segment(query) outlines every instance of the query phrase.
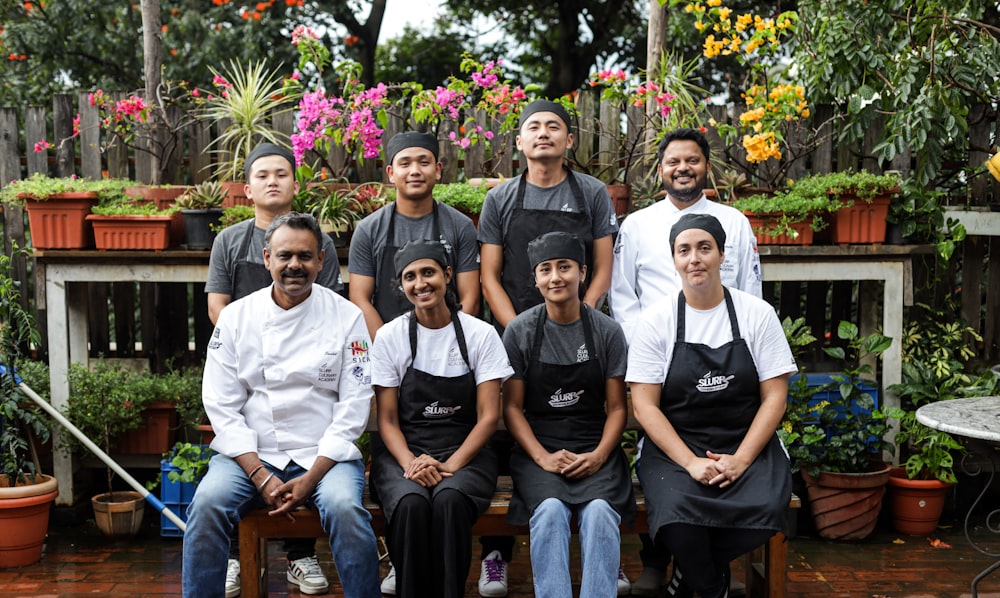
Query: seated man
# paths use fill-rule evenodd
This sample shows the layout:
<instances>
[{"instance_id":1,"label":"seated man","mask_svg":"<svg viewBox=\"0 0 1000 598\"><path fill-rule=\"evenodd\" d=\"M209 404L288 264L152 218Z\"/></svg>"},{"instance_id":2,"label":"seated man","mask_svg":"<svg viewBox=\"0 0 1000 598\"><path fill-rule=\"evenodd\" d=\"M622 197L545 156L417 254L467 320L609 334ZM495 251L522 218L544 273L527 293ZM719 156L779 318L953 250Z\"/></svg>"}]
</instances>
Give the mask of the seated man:
<instances>
[{"instance_id":1,"label":"seated man","mask_svg":"<svg viewBox=\"0 0 1000 598\"><path fill-rule=\"evenodd\" d=\"M203 385L203 402L216 435L211 447L217 452L188 509L189 518L183 546L183 596L196 597L223 596L230 532L249 509L268 506L271 515L294 520L294 509L307 504L318 509L347 598L379 598L378 555L369 515L360 502L365 479L361 454L355 443L366 425L372 394L367 352L370 341L361 310L329 289L314 283L324 261L319 227L311 216L292 213L276 217L267 229L262 257L274 283L233 303L221 312L209 346Z\"/></svg>"}]
</instances>

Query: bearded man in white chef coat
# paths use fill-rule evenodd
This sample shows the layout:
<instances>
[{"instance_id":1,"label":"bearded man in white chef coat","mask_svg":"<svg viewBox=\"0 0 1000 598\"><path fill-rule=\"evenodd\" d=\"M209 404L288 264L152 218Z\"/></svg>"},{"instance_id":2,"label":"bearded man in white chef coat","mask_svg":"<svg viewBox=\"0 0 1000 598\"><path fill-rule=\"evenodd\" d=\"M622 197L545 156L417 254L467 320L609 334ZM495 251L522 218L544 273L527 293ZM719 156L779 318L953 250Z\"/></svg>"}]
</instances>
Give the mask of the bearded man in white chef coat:
<instances>
[{"instance_id":1,"label":"bearded man in white chef coat","mask_svg":"<svg viewBox=\"0 0 1000 598\"><path fill-rule=\"evenodd\" d=\"M377 544L367 514L361 503L365 468L355 442L366 427L372 393L367 351L370 341L361 310L345 299L314 282L323 266L322 233L312 216L292 213L277 217L267 229L263 254L274 284L233 303L222 311L209 346L203 385L203 402L216 435L211 447L217 452L188 509L189 519L183 547L183 593L185 597L223 596L230 531L250 508L267 507L272 515L293 520L296 507L316 507L326 531L346 598L379 598Z\"/></svg>"}]
</instances>

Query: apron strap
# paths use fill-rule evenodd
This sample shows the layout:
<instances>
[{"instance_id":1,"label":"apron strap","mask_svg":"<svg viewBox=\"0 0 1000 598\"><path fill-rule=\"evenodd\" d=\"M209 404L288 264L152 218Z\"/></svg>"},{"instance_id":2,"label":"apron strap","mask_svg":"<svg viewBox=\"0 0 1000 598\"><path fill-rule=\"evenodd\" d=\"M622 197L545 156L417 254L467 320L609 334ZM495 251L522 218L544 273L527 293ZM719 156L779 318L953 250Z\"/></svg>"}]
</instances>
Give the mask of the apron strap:
<instances>
[{"instance_id":1,"label":"apron strap","mask_svg":"<svg viewBox=\"0 0 1000 598\"><path fill-rule=\"evenodd\" d=\"M451 321L454 327L456 337L462 357L470 371L472 371L470 360L468 354L467 344L463 329L460 323L457 311L451 311ZM411 310L410 314L409 333L409 339L411 351L411 365L415 360L417 345L417 317L415 311Z\"/></svg>"},{"instance_id":2,"label":"apron strap","mask_svg":"<svg viewBox=\"0 0 1000 598\"><path fill-rule=\"evenodd\" d=\"M389 223L387 231L386 236L385 246L393 246L394 239L395 225L395 214L396 216L395 202L389 206L390 211L389 218Z\"/></svg>"},{"instance_id":3,"label":"apron strap","mask_svg":"<svg viewBox=\"0 0 1000 598\"><path fill-rule=\"evenodd\" d=\"M250 220L250 224L245 232L241 242L240 249L238 254L242 259L246 260L248 256L247 255L252 240L255 227L255 218Z\"/></svg>"},{"instance_id":4,"label":"apron strap","mask_svg":"<svg viewBox=\"0 0 1000 598\"><path fill-rule=\"evenodd\" d=\"M731 327L732 336L734 341L741 339L740 331L731 294L728 288L723 285L724 296ZM686 301L682 290L678 295L677 322L677 329L676 342L681 343L685 341Z\"/></svg>"}]
</instances>

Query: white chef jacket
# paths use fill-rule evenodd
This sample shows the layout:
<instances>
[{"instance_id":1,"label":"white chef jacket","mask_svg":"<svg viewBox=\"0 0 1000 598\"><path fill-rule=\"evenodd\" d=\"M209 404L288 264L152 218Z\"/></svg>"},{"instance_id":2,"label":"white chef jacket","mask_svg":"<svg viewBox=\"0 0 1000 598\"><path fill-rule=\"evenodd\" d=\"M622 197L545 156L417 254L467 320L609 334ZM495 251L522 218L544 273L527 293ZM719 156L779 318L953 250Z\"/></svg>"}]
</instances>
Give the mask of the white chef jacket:
<instances>
[{"instance_id":1,"label":"white chef jacket","mask_svg":"<svg viewBox=\"0 0 1000 598\"><path fill-rule=\"evenodd\" d=\"M373 396L368 355L370 340L361 310L331 290L314 283L309 298L287 311L272 301L271 285L232 303L222 310L209 344L203 382L203 402L216 436L211 445L214 450L232 458L255 451L263 461L282 469L291 461L308 470L320 455L338 462L362 458L355 442L365 429Z\"/></svg>"},{"instance_id":2,"label":"white chef jacket","mask_svg":"<svg viewBox=\"0 0 1000 598\"><path fill-rule=\"evenodd\" d=\"M685 214L707 214L717 217L726 233L725 257L720 269L721 281L724 286L741 290L762 298L762 277L756 239L747 218L734 208L709 200L704 196L685 210L680 210L667 198L630 215L624 220L615 243L610 294L610 306L613 318L621 324L630 344L641 312L665 296L676 296L682 287L681 279L675 269L669 246L669 234L672 226Z\"/></svg>"}]
</instances>

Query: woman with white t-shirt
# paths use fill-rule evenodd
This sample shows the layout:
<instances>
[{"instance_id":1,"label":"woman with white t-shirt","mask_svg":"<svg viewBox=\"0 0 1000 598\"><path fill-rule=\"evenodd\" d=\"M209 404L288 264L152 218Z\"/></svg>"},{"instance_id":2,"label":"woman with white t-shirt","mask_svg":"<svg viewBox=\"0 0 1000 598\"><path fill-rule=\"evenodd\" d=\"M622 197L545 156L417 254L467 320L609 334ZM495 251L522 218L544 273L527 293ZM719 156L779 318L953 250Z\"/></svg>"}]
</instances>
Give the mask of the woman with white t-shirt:
<instances>
[{"instance_id":1,"label":"woman with white t-shirt","mask_svg":"<svg viewBox=\"0 0 1000 598\"><path fill-rule=\"evenodd\" d=\"M775 433L784 413L788 376L796 370L793 356L773 308L762 300L721 284L720 271L726 234L716 217L704 214L684 215L670 230L669 241L674 264L682 279L682 290L676 298L665 298L643 313L630 346L626 379L630 384L635 415L646 434L637 469L645 493L650 531L654 540L675 555L675 565L667 596L727 597L730 560L764 543L776 531L783 531L791 486L789 459Z\"/></svg>"},{"instance_id":2,"label":"woman with white t-shirt","mask_svg":"<svg viewBox=\"0 0 1000 598\"><path fill-rule=\"evenodd\" d=\"M448 283L453 275L443 246L435 240L410 241L397 251L394 262L399 285L414 308L380 328L371 349L372 383L375 389L381 442L374 446L370 486L386 514L388 551L396 570L396 596L462 597L471 561L471 527L488 505L496 485L497 460L487 444L497 425L500 409L500 384L513 373L499 335L491 325L460 312Z\"/></svg>"}]
</instances>

